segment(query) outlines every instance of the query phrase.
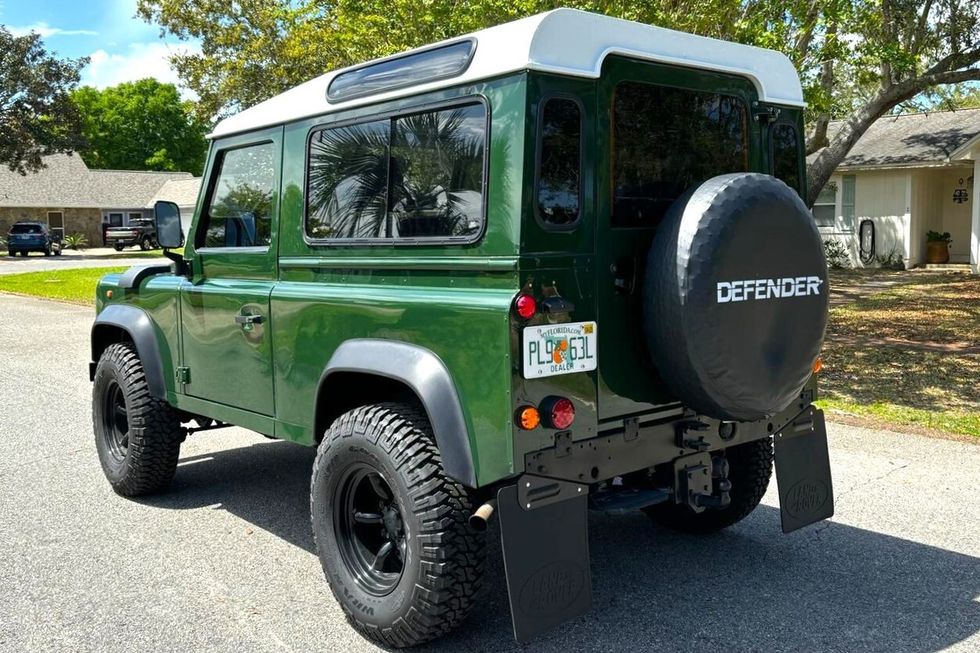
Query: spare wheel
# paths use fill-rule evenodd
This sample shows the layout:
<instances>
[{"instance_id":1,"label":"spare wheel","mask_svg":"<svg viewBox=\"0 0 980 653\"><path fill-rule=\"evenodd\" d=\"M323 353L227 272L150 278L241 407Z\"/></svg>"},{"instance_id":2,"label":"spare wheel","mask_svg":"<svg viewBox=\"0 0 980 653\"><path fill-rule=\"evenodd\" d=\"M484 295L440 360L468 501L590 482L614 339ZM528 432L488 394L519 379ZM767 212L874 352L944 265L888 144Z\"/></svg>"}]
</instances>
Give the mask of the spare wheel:
<instances>
[{"instance_id":1,"label":"spare wheel","mask_svg":"<svg viewBox=\"0 0 980 653\"><path fill-rule=\"evenodd\" d=\"M782 411L800 394L822 345L827 319L829 286L823 244L810 212L793 189L772 176L754 173L735 173L712 178L680 197L666 214L652 243L643 289L643 319L648 347L662 378L682 402L699 413L722 420L754 421Z\"/></svg>"}]
</instances>

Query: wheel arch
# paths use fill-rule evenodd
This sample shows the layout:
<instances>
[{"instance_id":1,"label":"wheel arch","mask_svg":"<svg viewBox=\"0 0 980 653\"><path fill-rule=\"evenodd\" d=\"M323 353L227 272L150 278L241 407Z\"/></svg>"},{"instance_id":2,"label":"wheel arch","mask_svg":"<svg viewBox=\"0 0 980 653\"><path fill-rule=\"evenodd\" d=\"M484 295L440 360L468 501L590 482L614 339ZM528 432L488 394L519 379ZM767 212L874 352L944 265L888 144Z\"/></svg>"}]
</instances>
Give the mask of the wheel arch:
<instances>
[{"instance_id":1,"label":"wheel arch","mask_svg":"<svg viewBox=\"0 0 980 653\"><path fill-rule=\"evenodd\" d=\"M379 339L350 339L341 344L330 358L320 377L315 398L314 433L318 440L336 417L350 409L370 401L408 399L416 400L426 413L434 433L445 473L466 486L476 487L476 474L464 412L450 372L441 359L429 349L402 342Z\"/></svg>"},{"instance_id":2,"label":"wheel arch","mask_svg":"<svg viewBox=\"0 0 980 653\"><path fill-rule=\"evenodd\" d=\"M112 344L123 342L132 342L143 366L149 392L154 398L166 400L166 385L163 362L153 323L145 311L136 307L123 305L110 305L101 311L97 317L91 331L91 341L92 363L90 373L90 380L94 379L95 366L106 348Z\"/></svg>"}]
</instances>

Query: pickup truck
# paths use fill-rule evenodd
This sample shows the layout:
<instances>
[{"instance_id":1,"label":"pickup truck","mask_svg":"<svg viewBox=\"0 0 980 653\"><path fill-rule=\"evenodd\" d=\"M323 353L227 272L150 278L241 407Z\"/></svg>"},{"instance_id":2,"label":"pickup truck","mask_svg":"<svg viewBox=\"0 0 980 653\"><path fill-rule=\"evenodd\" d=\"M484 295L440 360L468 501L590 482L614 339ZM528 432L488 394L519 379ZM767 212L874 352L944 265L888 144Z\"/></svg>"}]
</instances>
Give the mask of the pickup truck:
<instances>
[{"instance_id":1,"label":"pickup truck","mask_svg":"<svg viewBox=\"0 0 980 653\"><path fill-rule=\"evenodd\" d=\"M152 218L139 218L130 221L130 225L108 228L105 235L106 245L113 247L117 252L126 247L138 245L143 251L157 248L156 229Z\"/></svg>"}]
</instances>

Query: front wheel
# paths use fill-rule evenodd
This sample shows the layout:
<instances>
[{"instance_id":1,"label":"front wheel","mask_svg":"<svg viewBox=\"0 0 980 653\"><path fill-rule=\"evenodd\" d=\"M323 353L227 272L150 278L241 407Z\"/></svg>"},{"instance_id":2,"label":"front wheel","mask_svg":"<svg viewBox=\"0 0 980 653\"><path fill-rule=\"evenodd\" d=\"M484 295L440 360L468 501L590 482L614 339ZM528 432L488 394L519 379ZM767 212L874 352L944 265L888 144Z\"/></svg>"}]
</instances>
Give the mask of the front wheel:
<instances>
[{"instance_id":1,"label":"front wheel","mask_svg":"<svg viewBox=\"0 0 980 653\"><path fill-rule=\"evenodd\" d=\"M686 505L670 503L657 504L643 510L655 523L677 531L698 534L713 533L728 527L744 519L757 507L766 491L772 474L773 456L773 444L770 436L762 439L728 448L725 453L729 466L729 479L732 485L730 493L731 502L723 509L707 509L697 514Z\"/></svg>"},{"instance_id":2,"label":"front wheel","mask_svg":"<svg viewBox=\"0 0 980 653\"><path fill-rule=\"evenodd\" d=\"M426 415L414 406L401 404L379 404L360 407L341 416L333 423L319 447L311 485L311 517L318 555L332 591L353 627L370 640L391 647L408 647L437 638L458 626L467 615L481 583L485 553L484 536L467 525L472 508L466 489L444 473Z\"/></svg>"},{"instance_id":3,"label":"front wheel","mask_svg":"<svg viewBox=\"0 0 980 653\"><path fill-rule=\"evenodd\" d=\"M133 344L125 342L109 345L99 359L93 386L93 420L97 450L103 470L113 489L122 496L138 496L154 493L167 486L175 475L182 436L178 414L169 404L150 395L143 367Z\"/></svg>"}]
</instances>

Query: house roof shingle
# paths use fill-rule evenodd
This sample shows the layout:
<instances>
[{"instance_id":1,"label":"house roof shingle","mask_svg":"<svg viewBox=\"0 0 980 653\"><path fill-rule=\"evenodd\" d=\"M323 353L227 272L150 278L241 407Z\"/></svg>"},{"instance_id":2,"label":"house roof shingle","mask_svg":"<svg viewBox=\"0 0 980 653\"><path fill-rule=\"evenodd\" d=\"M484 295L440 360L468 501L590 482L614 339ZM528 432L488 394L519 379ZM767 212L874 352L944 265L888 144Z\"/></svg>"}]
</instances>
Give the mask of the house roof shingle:
<instances>
[{"instance_id":1,"label":"house roof shingle","mask_svg":"<svg viewBox=\"0 0 980 653\"><path fill-rule=\"evenodd\" d=\"M108 208L138 208L146 206L165 183L172 180L195 179L188 173L104 170L90 170L78 155L55 154L43 158L47 167L36 173L23 176L0 165L0 206L19 207Z\"/></svg>"},{"instance_id":2,"label":"house roof shingle","mask_svg":"<svg viewBox=\"0 0 980 653\"><path fill-rule=\"evenodd\" d=\"M157 201L167 201L176 203L180 207L192 207L196 205L199 192L201 185L202 178L190 177L188 178L172 179L165 182L146 205L146 208L152 208Z\"/></svg>"},{"instance_id":3,"label":"house roof shingle","mask_svg":"<svg viewBox=\"0 0 980 653\"><path fill-rule=\"evenodd\" d=\"M959 110L885 116L876 121L858 141L840 165L844 167L909 166L946 163L957 150L980 135L980 109L961 109ZM832 138L842 123L837 121L829 123L828 137Z\"/></svg>"}]
</instances>

